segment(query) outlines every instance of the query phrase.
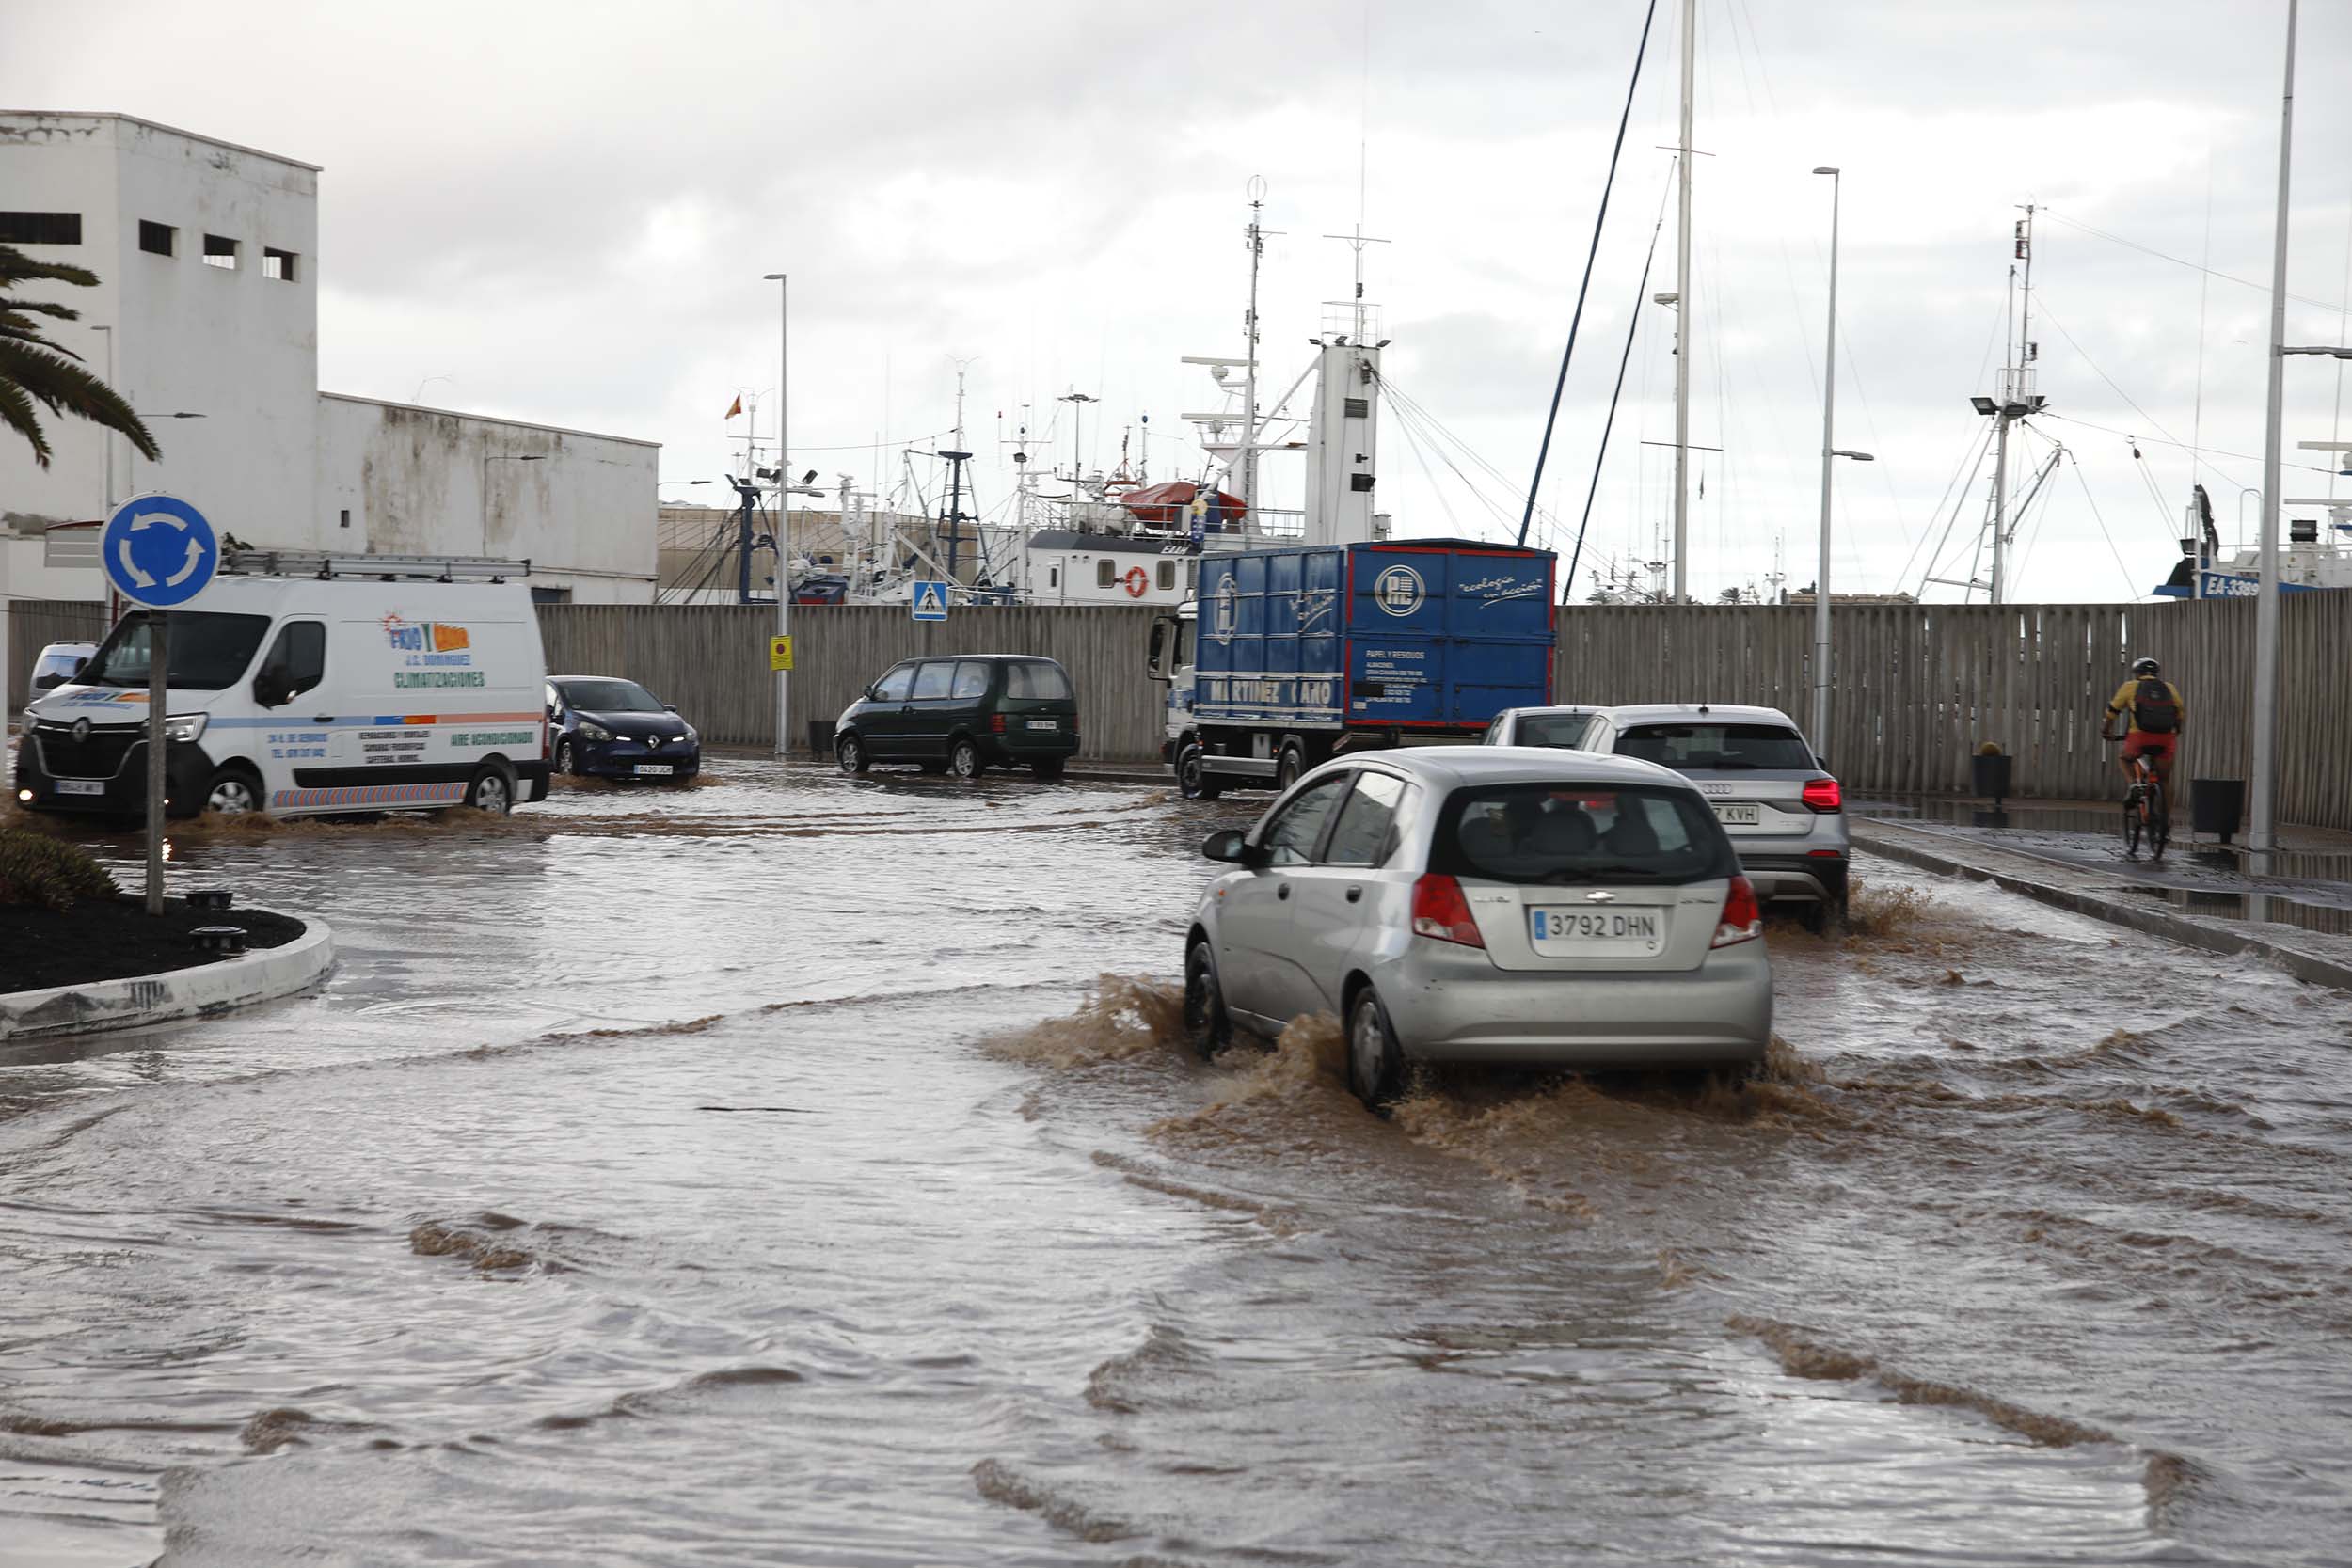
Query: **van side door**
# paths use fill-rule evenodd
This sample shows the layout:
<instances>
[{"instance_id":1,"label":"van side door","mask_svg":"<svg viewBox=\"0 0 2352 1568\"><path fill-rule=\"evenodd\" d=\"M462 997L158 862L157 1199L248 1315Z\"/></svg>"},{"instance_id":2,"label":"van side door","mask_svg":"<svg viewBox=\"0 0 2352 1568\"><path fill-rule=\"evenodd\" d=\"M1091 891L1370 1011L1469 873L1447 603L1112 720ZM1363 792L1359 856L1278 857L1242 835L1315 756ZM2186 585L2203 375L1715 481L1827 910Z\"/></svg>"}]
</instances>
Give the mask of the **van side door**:
<instances>
[{"instance_id":1,"label":"van side door","mask_svg":"<svg viewBox=\"0 0 2352 1568\"><path fill-rule=\"evenodd\" d=\"M269 722L251 732L250 759L262 768L265 804L284 788L323 787L330 771L358 765L358 725L336 722L346 716L335 711L331 687L326 683L328 627L323 619L300 617L283 621L249 681L248 690L259 715ZM210 746L216 760L228 760L221 746Z\"/></svg>"}]
</instances>

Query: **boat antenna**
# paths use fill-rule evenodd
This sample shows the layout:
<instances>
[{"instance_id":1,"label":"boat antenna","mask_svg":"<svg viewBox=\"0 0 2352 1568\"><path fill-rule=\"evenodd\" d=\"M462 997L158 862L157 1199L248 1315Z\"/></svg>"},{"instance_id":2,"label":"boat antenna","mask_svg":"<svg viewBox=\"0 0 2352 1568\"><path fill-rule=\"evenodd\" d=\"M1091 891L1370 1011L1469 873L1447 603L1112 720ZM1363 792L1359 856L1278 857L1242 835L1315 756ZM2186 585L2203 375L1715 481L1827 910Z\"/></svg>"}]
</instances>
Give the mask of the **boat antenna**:
<instances>
[{"instance_id":1,"label":"boat antenna","mask_svg":"<svg viewBox=\"0 0 2352 1568\"><path fill-rule=\"evenodd\" d=\"M1589 246L1587 260L1545 426L1534 470L1530 483L1516 543L1523 546L1526 543L1587 294L1593 275L1613 183L1656 10L1656 0L1650 0L1616 135Z\"/></svg>"}]
</instances>

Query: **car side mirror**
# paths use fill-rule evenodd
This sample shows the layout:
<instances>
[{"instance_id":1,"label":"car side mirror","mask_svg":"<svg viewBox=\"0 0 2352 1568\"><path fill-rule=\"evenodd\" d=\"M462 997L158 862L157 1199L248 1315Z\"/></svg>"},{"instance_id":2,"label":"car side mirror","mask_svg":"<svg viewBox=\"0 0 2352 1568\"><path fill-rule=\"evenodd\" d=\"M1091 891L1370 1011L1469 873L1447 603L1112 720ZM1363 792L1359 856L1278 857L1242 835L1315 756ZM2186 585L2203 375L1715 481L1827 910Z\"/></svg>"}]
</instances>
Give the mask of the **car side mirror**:
<instances>
[{"instance_id":1,"label":"car side mirror","mask_svg":"<svg viewBox=\"0 0 2352 1568\"><path fill-rule=\"evenodd\" d=\"M1201 852L1204 858L1226 863L1246 865L1255 863L1258 857L1247 841L1247 834L1243 830L1228 829L1212 833L1202 844Z\"/></svg>"},{"instance_id":2,"label":"car side mirror","mask_svg":"<svg viewBox=\"0 0 2352 1568\"><path fill-rule=\"evenodd\" d=\"M33 683L36 688L44 690L53 689L66 682L66 676L54 673L37 678Z\"/></svg>"},{"instance_id":3,"label":"car side mirror","mask_svg":"<svg viewBox=\"0 0 2352 1568\"><path fill-rule=\"evenodd\" d=\"M678 711L675 705L664 704L663 706L665 711L675 714Z\"/></svg>"},{"instance_id":4,"label":"car side mirror","mask_svg":"<svg viewBox=\"0 0 2352 1568\"><path fill-rule=\"evenodd\" d=\"M256 701L261 706L273 707L283 705L290 701L293 694L288 689L284 678L273 672L265 671L256 675L251 688Z\"/></svg>"},{"instance_id":5,"label":"car side mirror","mask_svg":"<svg viewBox=\"0 0 2352 1568\"><path fill-rule=\"evenodd\" d=\"M872 684L866 688L863 694L866 700L879 700L879 684Z\"/></svg>"}]
</instances>

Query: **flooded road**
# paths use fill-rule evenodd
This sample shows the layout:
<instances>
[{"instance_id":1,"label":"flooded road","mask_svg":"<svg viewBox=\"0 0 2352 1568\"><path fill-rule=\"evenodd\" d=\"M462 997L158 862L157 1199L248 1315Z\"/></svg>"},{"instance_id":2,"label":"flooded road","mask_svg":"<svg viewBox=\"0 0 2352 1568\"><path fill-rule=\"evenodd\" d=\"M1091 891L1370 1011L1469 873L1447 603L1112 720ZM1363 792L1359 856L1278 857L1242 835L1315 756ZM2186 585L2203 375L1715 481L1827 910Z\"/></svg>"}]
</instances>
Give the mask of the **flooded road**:
<instances>
[{"instance_id":1,"label":"flooded road","mask_svg":"<svg viewBox=\"0 0 2352 1568\"><path fill-rule=\"evenodd\" d=\"M174 876L329 919L342 959L322 993L202 1023L7 1050L0 1070L0 1562L1218 1564L2344 1562L2352 1535L2352 998L1968 886L1865 862L1860 930L1834 943L1773 929L1783 1048L1756 1085L1443 1078L1376 1121L1343 1092L1327 1024L1203 1066L1175 1042L1173 975L1207 831L1252 813L1117 784L836 777L729 758L688 793L568 792L505 823L197 833L174 846Z\"/></svg>"}]
</instances>

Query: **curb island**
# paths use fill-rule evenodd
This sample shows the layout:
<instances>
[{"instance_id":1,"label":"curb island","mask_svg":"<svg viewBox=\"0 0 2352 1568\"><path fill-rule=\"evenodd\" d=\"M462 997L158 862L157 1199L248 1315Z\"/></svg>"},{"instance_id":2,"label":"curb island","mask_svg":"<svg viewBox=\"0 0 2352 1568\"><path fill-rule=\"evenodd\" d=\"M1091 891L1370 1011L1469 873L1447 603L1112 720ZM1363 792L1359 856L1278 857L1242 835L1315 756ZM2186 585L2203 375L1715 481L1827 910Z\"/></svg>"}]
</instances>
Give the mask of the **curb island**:
<instances>
[{"instance_id":1,"label":"curb island","mask_svg":"<svg viewBox=\"0 0 2352 1568\"><path fill-rule=\"evenodd\" d=\"M133 1028L188 1017L205 1017L294 993L310 986L333 965L332 931L324 921L266 911L303 923L302 934L281 946L253 950L231 959L142 976L88 982L0 994L0 1042Z\"/></svg>"}]
</instances>

